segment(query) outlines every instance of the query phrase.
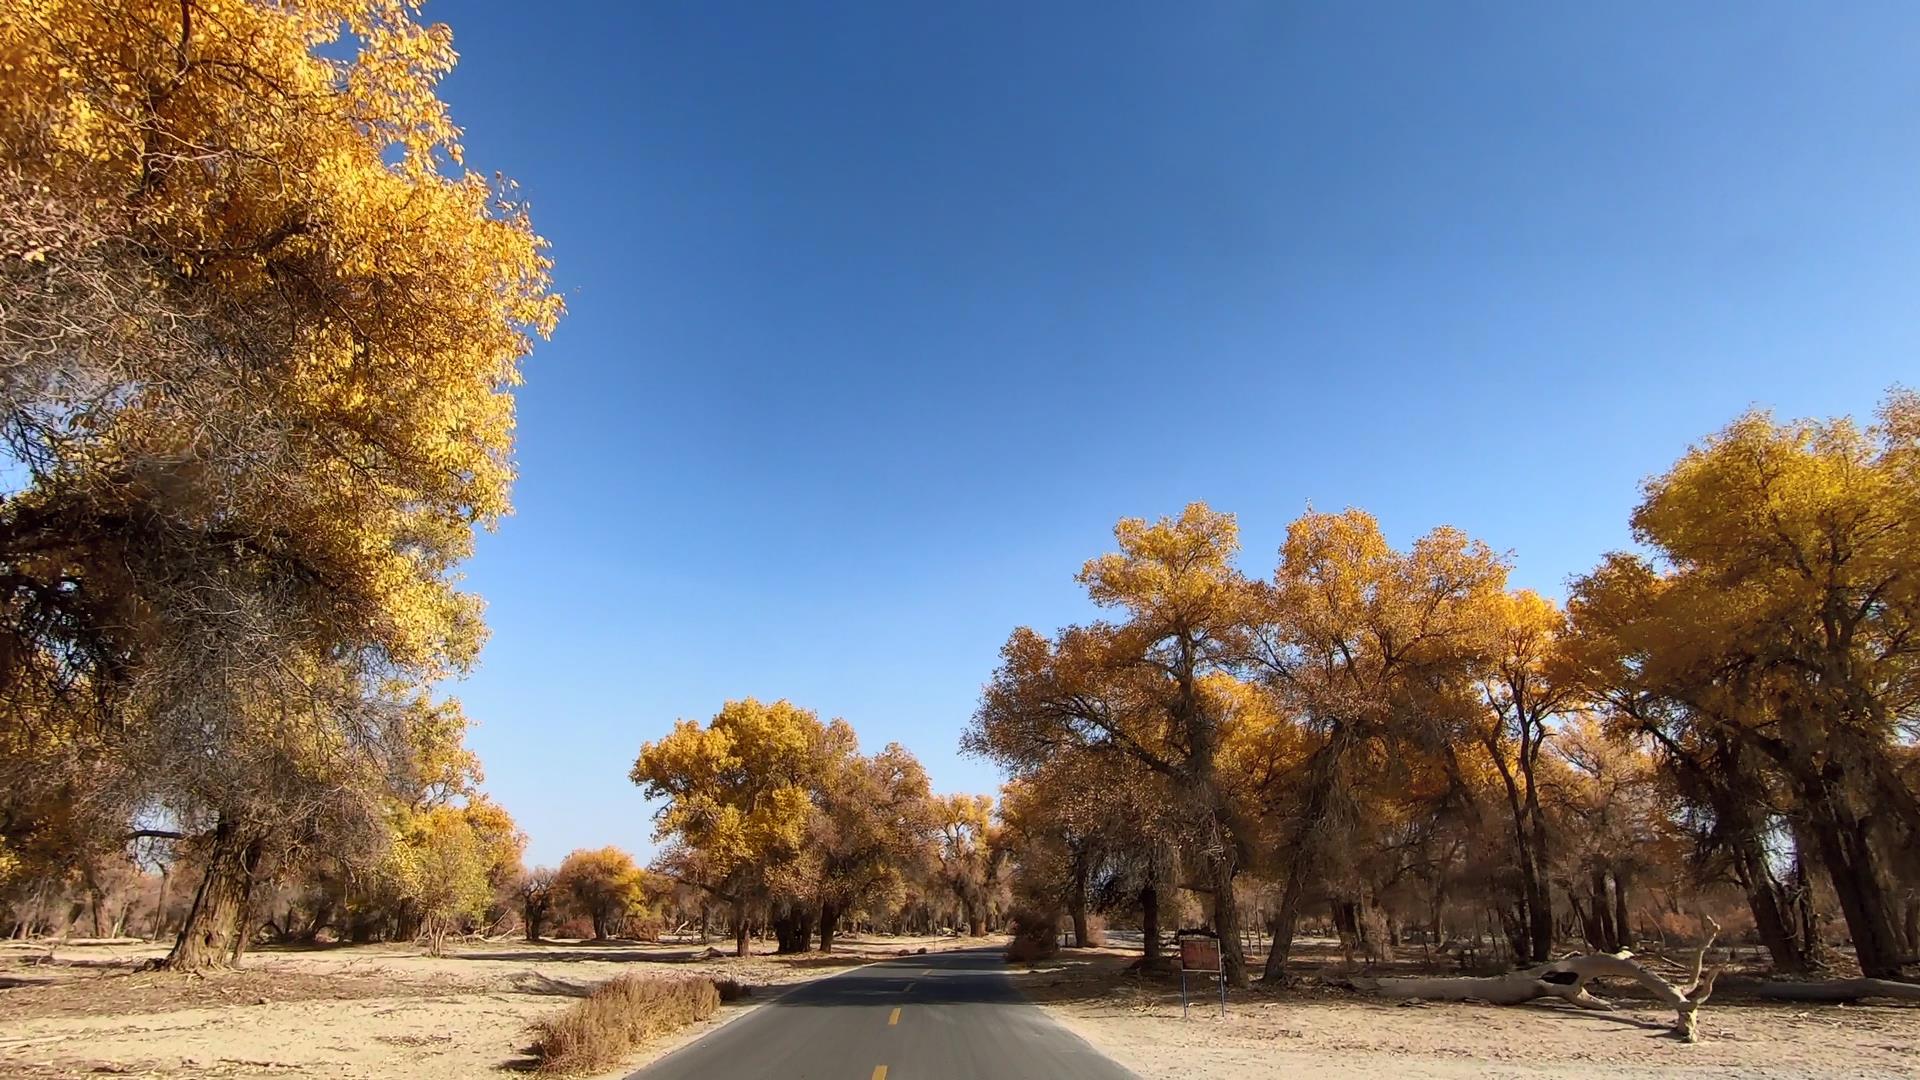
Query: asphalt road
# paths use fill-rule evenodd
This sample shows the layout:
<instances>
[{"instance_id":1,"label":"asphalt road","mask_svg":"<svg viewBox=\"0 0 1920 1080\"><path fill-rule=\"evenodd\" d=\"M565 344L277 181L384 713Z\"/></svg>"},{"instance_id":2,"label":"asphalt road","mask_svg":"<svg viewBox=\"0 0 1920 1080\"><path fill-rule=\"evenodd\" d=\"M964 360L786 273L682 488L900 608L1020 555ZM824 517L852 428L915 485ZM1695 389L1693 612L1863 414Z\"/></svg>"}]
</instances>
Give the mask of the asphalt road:
<instances>
[{"instance_id":1,"label":"asphalt road","mask_svg":"<svg viewBox=\"0 0 1920 1080\"><path fill-rule=\"evenodd\" d=\"M968 950L906 957L856 969L797 988L632 1075L629 1080L1085 1080L1132 1080L1132 1075L1025 1001L1013 986L996 950Z\"/></svg>"}]
</instances>

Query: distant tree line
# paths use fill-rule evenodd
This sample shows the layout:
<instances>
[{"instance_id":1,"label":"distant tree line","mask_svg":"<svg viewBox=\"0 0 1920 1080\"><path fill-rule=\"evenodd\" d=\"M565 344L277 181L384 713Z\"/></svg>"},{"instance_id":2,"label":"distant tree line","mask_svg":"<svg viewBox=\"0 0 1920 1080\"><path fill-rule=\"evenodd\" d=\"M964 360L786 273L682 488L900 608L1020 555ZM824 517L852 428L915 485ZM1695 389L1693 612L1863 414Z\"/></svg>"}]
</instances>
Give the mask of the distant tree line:
<instances>
[{"instance_id":1,"label":"distant tree line","mask_svg":"<svg viewBox=\"0 0 1920 1080\"><path fill-rule=\"evenodd\" d=\"M740 956L750 953L753 940L770 931L781 953L832 949L835 933L845 926L921 934L950 930L980 935L1005 924L1008 860L991 796L936 796L920 763L898 743L863 756L852 727L842 720L822 722L815 713L785 700L767 703L750 698L727 703L709 722L680 721L666 737L643 746L630 775L649 797L661 800L657 836L668 843L653 871L680 886L679 910L696 914L703 933L724 923Z\"/></svg>"}]
</instances>

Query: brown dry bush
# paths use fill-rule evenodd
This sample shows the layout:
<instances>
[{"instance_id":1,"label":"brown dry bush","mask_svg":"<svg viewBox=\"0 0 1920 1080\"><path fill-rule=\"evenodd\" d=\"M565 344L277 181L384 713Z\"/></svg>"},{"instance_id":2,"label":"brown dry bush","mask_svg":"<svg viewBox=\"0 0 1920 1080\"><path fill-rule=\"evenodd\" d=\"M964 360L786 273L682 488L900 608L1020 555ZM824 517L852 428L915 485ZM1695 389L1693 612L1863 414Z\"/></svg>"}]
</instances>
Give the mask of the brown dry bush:
<instances>
[{"instance_id":1,"label":"brown dry bush","mask_svg":"<svg viewBox=\"0 0 1920 1080\"><path fill-rule=\"evenodd\" d=\"M1005 957L1008 962L1031 964L1051 957L1058 952L1059 916L1057 912L1042 912L1021 907L1012 914L1013 939L1006 948Z\"/></svg>"},{"instance_id":2,"label":"brown dry bush","mask_svg":"<svg viewBox=\"0 0 1920 1080\"><path fill-rule=\"evenodd\" d=\"M629 974L602 983L559 1016L536 1024L537 1039L533 1047L543 1073L581 1073L598 1071L619 1062L645 1041L714 1015L722 998L713 980L702 978L659 978Z\"/></svg>"}]
</instances>

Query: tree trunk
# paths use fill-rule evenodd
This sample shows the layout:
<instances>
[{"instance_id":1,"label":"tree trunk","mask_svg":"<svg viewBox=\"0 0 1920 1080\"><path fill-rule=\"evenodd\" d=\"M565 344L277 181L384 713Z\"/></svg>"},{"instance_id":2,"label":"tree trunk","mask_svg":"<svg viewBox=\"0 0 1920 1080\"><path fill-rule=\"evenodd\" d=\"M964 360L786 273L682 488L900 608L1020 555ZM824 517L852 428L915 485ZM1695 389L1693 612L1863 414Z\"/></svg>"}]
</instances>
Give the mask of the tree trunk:
<instances>
[{"instance_id":1,"label":"tree trunk","mask_svg":"<svg viewBox=\"0 0 1920 1080\"><path fill-rule=\"evenodd\" d=\"M789 955L808 951L814 923L808 910L798 905L783 905L771 921L777 943L776 950L778 954Z\"/></svg>"},{"instance_id":2,"label":"tree trunk","mask_svg":"<svg viewBox=\"0 0 1920 1080\"><path fill-rule=\"evenodd\" d=\"M1271 943L1263 972L1263 981L1276 983L1285 981L1292 943L1295 936L1299 913L1305 890L1298 873L1290 873L1282 893L1281 902L1272 919L1269 928Z\"/></svg>"},{"instance_id":3,"label":"tree trunk","mask_svg":"<svg viewBox=\"0 0 1920 1080\"><path fill-rule=\"evenodd\" d=\"M750 925L745 913L744 905L735 903L733 915L736 950L734 954L738 957L746 957L751 955L750 930Z\"/></svg>"},{"instance_id":4,"label":"tree trunk","mask_svg":"<svg viewBox=\"0 0 1920 1080\"><path fill-rule=\"evenodd\" d=\"M1771 957L1773 971L1798 975L1817 969L1815 941L1809 936L1803 936L1797 924L1795 899L1774 875L1751 822L1743 817L1744 809L1733 808L1731 813L1721 812L1721 826L1735 879L1740 883L1755 922L1756 933ZM1810 922L1806 928L1810 933L1814 927ZM1811 896L1807 900L1810 914Z\"/></svg>"},{"instance_id":5,"label":"tree trunk","mask_svg":"<svg viewBox=\"0 0 1920 1080\"><path fill-rule=\"evenodd\" d=\"M821 953L831 953L833 940L840 912L831 904L823 904L820 912L818 928L819 944Z\"/></svg>"},{"instance_id":6,"label":"tree trunk","mask_svg":"<svg viewBox=\"0 0 1920 1080\"><path fill-rule=\"evenodd\" d=\"M1239 913L1233 887L1235 869L1230 851L1208 855L1208 862L1214 890L1213 901L1213 927L1220 939L1223 976L1229 986L1245 988L1249 980L1246 965Z\"/></svg>"},{"instance_id":7,"label":"tree trunk","mask_svg":"<svg viewBox=\"0 0 1920 1080\"><path fill-rule=\"evenodd\" d=\"M1140 892L1144 957L1149 965L1158 960L1161 954L1158 889L1154 877L1150 876Z\"/></svg>"},{"instance_id":8,"label":"tree trunk","mask_svg":"<svg viewBox=\"0 0 1920 1080\"><path fill-rule=\"evenodd\" d=\"M1621 947L1613 916L1606 869L1596 866L1589 869L1590 900L1592 907L1592 917L1597 933L1597 939L1589 943L1597 950L1610 953L1618 951Z\"/></svg>"},{"instance_id":9,"label":"tree trunk","mask_svg":"<svg viewBox=\"0 0 1920 1080\"><path fill-rule=\"evenodd\" d=\"M160 871L160 880L152 931L150 938L156 940L160 937L164 929L165 912L171 865L163 862Z\"/></svg>"},{"instance_id":10,"label":"tree trunk","mask_svg":"<svg viewBox=\"0 0 1920 1080\"><path fill-rule=\"evenodd\" d=\"M1809 982L1766 982L1742 981L1723 984L1726 989L1768 1000L1829 1003L1847 1003L1874 998L1914 1001L1920 1001L1920 983L1866 978Z\"/></svg>"},{"instance_id":11,"label":"tree trunk","mask_svg":"<svg viewBox=\"0 0 1920 1080\"><path fill-rule=\"evenodd\" d=\"M176 942L162 966L175 971L201 971L229 966L238 960L245 948L245 922L253 885L263 853L261 840L241 837L233 827L223 822L216 826L207 856L206 869Z\"/></svg>"},{"instance_id":12,"label":"tree trunk","mask_svg":"<svg viewBox=\"0 0 1920 1080\"><path fill-rule=\"evenodd\" d=\"M1688 1042L1698 1041L1697 1011L1712 995L1717 972L1701 973L1705 955L1712 938L1697 956L1691 983L1677 987L1633 960L1630 953L1580 955L1506 975L1486 977L1392 978L1352 980L1354 987L1392 997L1452 1001L1482 1001L1497 1005L1514 1005L1549 997L1558 997L1584 1009L1611 1010L1613 1005L1586 992L1586 983L1593 978L1620 978L1636 980L1676 1011L1675 1033Z\"/></svg>"},{"instance_id":13,"label":"tree trunk","mask_svg":"<svg viewBox=\"0 0 1920 1080\"><path fill-rule=\"evenodd\" d=\"M1629 920L1628 881L1628 872L1617 866L1612 871L1615 909L1614 926L1619 947L1624 948L1631 948L1633 941Z\"/></svg>"},{"instance_id":14,"label":"tree trunk","mask_svg":"<svg viewBox=\"0 0 1920 1080\"><path fill-rule=\"evenodd\" d=\"M1074 860L1074 879L1069 898L1069 911L1074 937L1074 947L1085 948L1090 946L1088 926L1087 891L1088 868L1084 859L1077 856Z\"/></svg>"},{"instance_id":15,"label":"tree trunk","mask_svg":"<svg viewBox=\"0 0 1920 1080\"><path fill-rule=\"evenodd\" d=\"M1845 795L1831 788L1824 777L1801 777L1808 806L1810 828L1841 905L1862 974L1871 978L1902 978L1906 972L1906 958L1902 955L1890 900L1865 828L1846 803Z\"/></svg>"}]
</instances>

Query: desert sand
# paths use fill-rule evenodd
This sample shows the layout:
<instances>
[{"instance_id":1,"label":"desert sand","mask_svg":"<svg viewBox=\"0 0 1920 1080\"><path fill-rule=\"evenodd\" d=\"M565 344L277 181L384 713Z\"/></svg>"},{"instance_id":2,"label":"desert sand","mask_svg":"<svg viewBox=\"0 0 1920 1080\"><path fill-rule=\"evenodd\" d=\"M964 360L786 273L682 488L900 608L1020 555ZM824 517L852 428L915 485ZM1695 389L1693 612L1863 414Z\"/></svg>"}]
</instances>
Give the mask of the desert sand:
<instances>
[{"instance_id":1,"label":"desert sand","mask_svg":"<svg viewBox=\"0 0 1920 1080\"><path fill-rule=\"evenodd\" d=\"M418 946L384 945L256 951L237 972L201 978L138 971L140 963L164 954L163 947L134 942L0 945L0 1077L62 1078L97 1076L335 1078L346 1080L442 1080L519 1076L529 1065L530 1024L559 1010L599 981L627 972L728 977L753 987L753 997L724 1007L716 1018L648 1047L614 1077L764 1002L787 986L911 949L937 950L983 943L955 938L840 938L832 955L713 957L698 943L664 945L500 942L463 944L441 959L422 955Z\"/></svg>"},{"instance_id":2,"label":"desert sand","mask_svg":"<svg viewBox=\"0 0 1920 1080\"><path fill-rule=\"evenodd\" d=\"M1785 1006L1716 998L1700 1013L1705 1042L1687 1046L1669 1035L1672 1012L1617 996L1617 1012L1580 1011L1557 1002L1514 1007L1383 1001L1327 986L1277 992L1258 988L1233 992L1223 1019L1212 985L1196 991L1190 1018L1182 1020L1178 978L1146 978L1124 971L1138 950L1069 950L1017 977L1024 990L1052 1016L1145 1080L1206 1077L1227 1080L1305 1076L1335 1078L1444 1078L1703 1077L1842 1080L1920 1076L1920 1008L1911 1005Z\"/></svg>"},{"instance_id":3,"label":"desert sand","mask_svg":"<svg viewBox=\"0 0 1920 1080\"><path fill-rule=\"evenodd\" d=\"M725 1006L716 1018L659 1041L605 1078L617 1077L771 999L785 987L909 949L980 946L980 940L871 938L837 941L834 955L714 957L701 944L467 943L440 959L403 945L261 950L238 972L198 979L136 970L164 949L138 942L0 945L0 1076L46 1078L122 1076L382 1079L513 1078L529 1067L530 1026L599 981L626 972L730 977L756 988L749 1000ZM1782 1006L1717 997L1701 1014L1706 1041L1690 1047L1668 1036L1669 1013L1622 996L1616 1013L1582 1012L1555 1003L1516 1007L1378 1001L1310 979L1302 989L1235 991L1225 1019L1200 989L1190 1018L1182 1020L1177 980L1127 972L1138 946L1067 952L1015 976L1018 986L1050 1014L1145 1080L1298 1076L1446 1078L1670 1077L1849 1078L1920 1077L1920 1006Z\"/></svg>"}]
</instances>

